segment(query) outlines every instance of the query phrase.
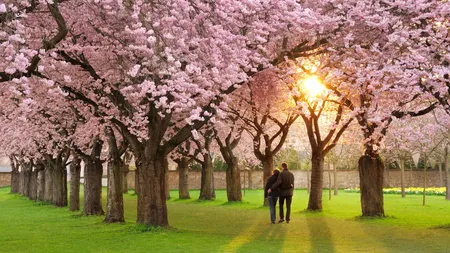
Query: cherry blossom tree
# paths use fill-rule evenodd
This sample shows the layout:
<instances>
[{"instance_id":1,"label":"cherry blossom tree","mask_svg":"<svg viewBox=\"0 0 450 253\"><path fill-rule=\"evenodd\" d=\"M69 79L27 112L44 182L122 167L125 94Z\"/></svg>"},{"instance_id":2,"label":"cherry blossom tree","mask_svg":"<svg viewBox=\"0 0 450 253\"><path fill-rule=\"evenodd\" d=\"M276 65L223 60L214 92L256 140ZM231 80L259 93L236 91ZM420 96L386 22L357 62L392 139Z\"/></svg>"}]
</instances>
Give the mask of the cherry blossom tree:
<instances>
[{"instance_id":1,"label":"cherry blossom tree","mask_svg":"<svg viewBox=\"0 0 450 253\"><path fill-rule=\"evenodd\" d=\"M173 152L172 150L171 159L177 164L177 168L179 175L179 182L178 187L179 195L179 199L190 199L189 188L189 165L194 161L194 157L198 156L198 149L194 150L193 151L191 147L194 145L191 140L186 140L183 144L179 145ZM194 152L191 156L189 152Z\"/></svg>"},{"instance_id":2,"label":"cherry blossom tree","mask_svg":"<svg viewBox=\"0 0 450 253\"><path fill-rule=\"evenodd\" d=\"M70 63L70 67L58 69L78 75L77 80L90 80L91 86L80 86L82 82L61 85L63 89L73 99L81 100L92 107L98 115L109 120L120 129L132 149L136 162L139 180L138 199L138 223L167 226L168 222L165 202L164 163L167 155L177 146L191 136L191 131L201 128L215 112L223 97L234 90L256 72L273 64L279 64L288 55L301 55L321 44L312 36L326 27L336 27L332 19L324 18L319 22L319 15L293 1L263 3L250 1L241 3L224 1L214 3L171 1L155 5L140 3L125 4L87 2L72 9L83 10L66 17L66 22L72 24L72 44L68 41L57 49L49 62L62 61ZM89 27L77 20L92 20Z\"/></svg>"},{"instance_id":3,"label":"cherry blossom tree","mask_svg":"<svg viewBox=\"0 0 450 253\"><path fill-rule=\"evenodd\" d=\"M326 53L330 63L328 74L320 73L327 83L340 84L334 89L339 98L346 96L359 116L358 120L366 134L366 143L371 155L379 140L376 136L387 124L387 116L402 109L410 109L417 114L418 99L413 96L424 89L417 85L424 77L436 90L439 86L430 83L436 73L441 73L446 61L440 61L440 68L423 65L430 60L430 52L443 43L448 11L448 2L424 1L400 3L395 1L290 1L222 0L213 2L176 0L160 2L125 1L24 1L8 0L0 4L0 52L7 57L0 60L0 80L1 84L20 82L23 87L34 82L52 86L74 107L80 116L88 115L84 130L92 127L99 135L77 137L83 127L76 127L74 134L50 136L65 140L54 145L41 145L54 160L58 158L56 152L68 147L66 137L91 144L84 150L88 156L81 156L92 169L93 177L98 183L102 142L106 142L104 126L109 126L118 134L117 139L123 139L128 143L136 162L138 181L138 200L137 223L158 226L168 226L167 209L165 200L167 156L178 146L207 124L220 110L228 95L251 80L256 74L273 66L280 66L287 61ZM394 100L404 101L386 114L377 110L383 102L389 104ZM373 80L381 80L383 84L394 84L394 87L374 85ZM427 48L425 37L435 38ZM101 205L98 201L94 212L100 213ZM437 83L445 83L445 72ZM395 92L395 98L388 99L389 92ZM267 166L265 177L272 168ZM99 199L98 189L94 199ZM442 52L442 59L448 57ZM274 124L281 126L283 121Z\"/></svg>"},{"instance_id":4,"label":"cherry blossom tree","mask_svg":"<svg viewBox=\"0 0 450 253\"><path fill-rule=\"evenodd\" d=\"M431 61L429 53L423 43L418 42L427 40L429 32L434 32L432 24L426 24L425 20L434 17L441 19L447 17L448 3L437 1L422 1L411 3L385 2L364 3L354 6L346 6L347 10L355 20L348 22L365 21L353 24L353 32L344 38L345 49L335 50L336 54L330 54L330 60L336 69L329 72L329 78L333 78L340 85L335 90L339 96L344 96L348 98L347 104L355 111L357 120L363 130L364 138L365 155L359 160L362 210L363 216L384 216L382 191L383 175L383 165L379 156L379 147L393 119L408 116L418 116L429 112L436 107L434 103L429 104L427 94L423 94L420 84L424 76L430 76L425 67ZM445 36L434 36L435 42L442 41Z\"/></svg>"},{"instance_id":5,"label":"cherry blossom tree","mask_svg":"<svg viewBox=\"0 0 450 253\"><path fill-rule=\"evenodd\" d=\"M213 156L212 147L215 136L214 130L211 128L207 128L199 132L195 131L193 135L192 140L195 144L195 150L194 152L196 156L191 156L197 163L201 164L202 169L201 176L201 183L199 200L210 200L215 199L214 179Z\"/></svg>"},{"instance_id":6,"label":"cherry blossom tree","mask_svg":"<svg viewBox=\"0 0 450 253\"><path fill-rule=\"evenodd\" d=\"M241 140L242 134L244 130L244 127L237 124L238 120L238 117L230 115L223 120L222 124L219 123L214 126L215 135L215 139L219 147L220 152L223 158L227 165L226 174L226 178L227 198L229 202L238 201L242 201L241 184L241 180L238 155L237 157L236 153L236 149Z\"/></svg>"},{"instance_id":7,"label":"cherry blossom tree","mask_svg":"<svg viewBox=\"0 0 450 253\"><path fill-rule=\"evenodd\" d=\"M293 77L294 80L300 80L297 83L292 80L288 80L288 86L293 95L293 98L297 106L298 113L301 117L305 125L310 146L311 146L311 162L312 166L311 177L311 187L307 209L313 211L320 211L322 207L323 172L325 156L335 147L343 133L354 119L352 114L346 109L345 100L329 91L317 80L318 77L314 75L315 70L321 68L321 59L315 58L300 60L288 67L295 71Z\"/></svg>"},{"instance_id":8,"label":"cherry blossom tree","mask_svg":"<svg viewBox=\"0 0 450 253\"><path fill-rule=\"evenodd\" d=\"M262 163L264 172L263 177L264 184L272 174L274 167L274 157L281 149L289 133L289 128L296 120L298 116L293 110L294 104L289 102L289 92L280 83L280 79L276 70L267 70L255 76L253 80L246 85L235 95L234 104L227 109L229 113L240 119L240 123L251 136L253 140L253 152L258 160ZM263 204L267 205L267 199L265 199Z\"/></svg>"}]
</instances>

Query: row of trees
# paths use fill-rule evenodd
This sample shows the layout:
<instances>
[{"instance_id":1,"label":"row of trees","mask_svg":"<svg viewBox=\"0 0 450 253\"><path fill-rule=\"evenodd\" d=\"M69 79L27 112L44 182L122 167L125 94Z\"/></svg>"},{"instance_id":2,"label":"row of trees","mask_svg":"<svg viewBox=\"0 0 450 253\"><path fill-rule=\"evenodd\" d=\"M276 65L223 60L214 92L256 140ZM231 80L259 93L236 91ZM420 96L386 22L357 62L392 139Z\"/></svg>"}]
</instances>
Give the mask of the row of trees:
<instances>
[{"instance_id":1,"label":"row of trees","mask_svg":"<svg viewBox=\"0 0 450 253\"><path fill-rule=\"evenodd\" d=\"M137 169L138 223L157 226L168 226L166 201L168 157L177 162L180 172L180 197L189 197L185 186L187 164L194 159L202 165L201 199L214 199L212 173L212 149L216 145L227 165L227 196L230 201L241 201L238 162L239 158L248 163L262 162L265 180L274 169L274 157L281 149L294 122L299 119L304 122L312 156L311 191L308 210L321 210L324 159L354 122L361 127L365 152L359 161L363 215L372 216L384 215L382 191L383 167L379 153L379 148L395 118L403 119L427 114L437 107L448 114L449 60L449 2L436 1L399 2L395 1L252 1L195 1L173 0L161 2L121 1L116 2L8 0L0 5L0 51L4 56L0 63L0 146L14 161L14 176L20 163L22 171L36 172L37 191L52 192L52 198L44 199L58 206L67 204L65 168L70 162L73 184L72 189L77 195L80 161L84 160L84 215L102 214L101 199L102 163L107 162L108 172L107 222L123 222L123 175L129 160L124 154L131 152ZM315 94L303 84L312 75L321 80L327 89ZM24 176L19 180L34 182L33 176Z\"/></svg>"}]
</instances>

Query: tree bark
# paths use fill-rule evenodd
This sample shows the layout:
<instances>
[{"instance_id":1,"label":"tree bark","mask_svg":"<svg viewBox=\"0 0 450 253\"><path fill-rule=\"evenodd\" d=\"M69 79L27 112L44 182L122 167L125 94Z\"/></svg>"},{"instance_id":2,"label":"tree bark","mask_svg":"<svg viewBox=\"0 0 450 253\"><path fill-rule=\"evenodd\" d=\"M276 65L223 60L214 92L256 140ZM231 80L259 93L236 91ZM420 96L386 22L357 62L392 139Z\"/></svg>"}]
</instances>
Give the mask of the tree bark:
<instances>
[{"instance_id":1,"label":"tree bark","mask_svg":"<svg viewBox=\"0 0 450 253\"><path fill-rule=\"evenodd\" d=\"M123 194L128 193L128 175L130 171L129 167L130 167L129 165L132 158L132 154L130 152L126 151L123 157L123 159L122 161L124 162L122 170L123 174L122 185L123 190L122 191Z\"/></svg>"},{"instance_id":2,"label":"tree bark","mask_svg":"<svg viewBox=\"0 0 450 253\"><path fill-rule=\"evenodd\" d=\"M181 158L177 160L178 169L179 175L179 199L190 199L189 188L188 181L189 175L188 170L189 172L189 158L187 157L181 157Z\"/></svg>"},{"instance_id":3,"label":"tree bark","mask_svg":"<svg viewBox=\"0 0 450 253\"><path fill-rule=\"evenodd\" d=\"M99 141L95 141L91 154L92 155L84 157L84 161L85 165L84 170L84 202L83 215L103 215L104 213L102 206L102 178L103 172L102 161L100 160L102 145Z\"/></svg>"},{"instance_id":4,"label":"tree bark","mask_svg":"<svg viewBox=\"0 0 450 253\"><path fill-rule=\"evenodd\" d=\"M165 165L167 158L159 154L145 157L144 155L136 156L136 165L139 172L138 175L139 180L137 184L138 189L137 223L155 226L168 226L168 219L166 202L165 183Z\"/></svg>"},{"instance_id":5,"label":"tree bark","mask_svg":"<svg viewBox=\"0 0 450 253\"><path fill-rule=\"evenodd\" d=\"M266 183L269 177L272 175L274 167L274 156L271 154L266 152L266 154L262 162L263 166L263 182L262 188L264 189ZM268 206L268 199L266 198L264 198L263 206Z\"/></svg>"},{"instance_id":6,"label":"tree bark","mask_svg":"<svg viewBox=\"0 0 450 253\"><path fill-rule=\"evenodd\" d=\"M22 167L19 173L19 192L17 192L21 195L24 195L25 189L24 191L25 187L24 189L25 181L24 170Z\"/></svg>"},{"instance_id":7,"label":"tree bark","mask_svg":"<svg viewBox=\"0 0 450 253\"><path fill-rule=\"evenodd\" d=\"M328 184L329 188L328 186L329 190L328 188L329 192L329 199L330 201L332 196L331 189L331 164L332 163L328 162Z\"/></svg>"},{"instance_id":8,"label":"tree bark","mask_svg":"<svg viewBox=\"0 0 450 253\"><path fill-rule=\"evenodd\" d=\"M405 198L406 194L405 196L405 184L404 186L405 178L405 166L404 161L402 158L400 162L401 176L401 192L402 198Z\"/></svg>"},{"instance_id":9,"label":"tree bark","mask_svg":"<svg viewBox=\"0 0 450 253\"><path fill-rule=\"evenodd\" d=\"M170 197L169 180L169 175L168 160L166 159L164 164L165 170L165 179L164 177L165 182L165 186L166 200L168 200L172 197Z\"/></svg>"},{"instance_id":10,"label":"tree bark","mask_svg":"<svg viewBox=\"0 0 450 253\"><path fill-rule=\"evenodd\" d=\"M109 158L107 166L108 172L108 186L107 203L106 216L104 220L105 223L118 223L125 222L124 216L123 195L123 171L124 163L120 156L118 148L116 143L116 139L112 130L107 132L109 140Z\"/></svg>"},{"instance_id":11,"label":"tree bark","mask_svg":"<svg viewBox=\"0 0 450 253\"><path fill-rule=\"evenodd\" d=\"M44 201L45 199L45 168L43 164L40 163L36 165L37 173L37 193L36 200L39 201Z\"/></svg>"},{"instance_id":12,"label":"tree bark","mask_svg":"<svg viewBox=\"0 0 450 253\"><path fill-rule=\"evenodd\" d=\"M448 147L446 146L444 150L444 168L446 175L446 200L450 200L450 167L448 164Z\"/></svg>"},{"instance_id":13,"label":"tree bark","mask_svg":"<svg viewBox=\"0 0 450 253\"><path fill-rule=\"evenodd\" d=\"M323 179L324 155L322 152L314 151L313 150L312 155L311 186L308 205L307 209L311 211L322 211L322 197Z\"/></svg>"},{"instance_id":14,"label":"tree bark","mask_svg":"<svg viewBox=\"0 0 450 253\"><path fill-rule=\"evenodd\" d=\"M129 164L124 163L122 170L122 193L124 194L128 193L128 174L130 170L129 169Z\"/></svg>"},{"instance_id":15,"label":"tree bark","mask_svg":"<svg viewBox=\"0 0 450 253\"><path fill-rule=\"evenodd\" d=\"M21 176L21 185L20 187L21 191L21 195L28 197L30 196L30 188L31 180L32 164L30 163L23 163L22 167Z\"/></svg>"},{"instance_id":16,"label":"tree bark","mask_svg":"<svg viewBox=\"0 0 450 253\"><path fill-rule=\"evenodd\" d=\"M248 184L248 189L253 189L253 176L252 178L253 173L252 169L250 169L246 172L248 172L248 178L247 176Z\"/></svg>"},{"instance_id":17,"label":"tree bark","mask_svg":"<svg viewBox=\"0 0 450 253\"><path fill-rule=\"evenodd\" d=\"M116 160L112 160L108 162L108 188L107 203L106 216L103 222L110 223L116 223L125 222L124 216L123 195L123 184L122 182L123 178L122 167L123 169L123 164L119 157L120 161Z\"/></svg>"},{"instance_id":18,"label":"tree bark","mask_svg":"<svg viewBox=\"0 0 450 253\"><path fill-rule=\"evenodd\" d=\"M425 155L425 159L423 160L425 160L423 174L423 206L425 206L426 202L426 193L427 183L426 185L427 181L427 171L428 163L428 159L427 155Z\"/></svg>"},{"instance_id":19,"label":"tree bark","mask_svg":"<svg viewBox=\"0 0 450 253\"><path fill-rule=\"evenodd\" d=\"M213 171L212 160L208 152L207 154L203 154L202 170L201 177L201 186L199 199L202 200L213 200L216 196L215 197L214 182Z\"/></svg>"},{"instance_id":20,"label":"tree bark","mask_svg":"<svg viewBox=\"0 0 450 253\"><path fill-rule=\"evenodd\" d=\"M333 172L334 176L334 195L337 196L338 194L337 176L337 167L335 163L334 165L334 172L333 170L334 174Z\"/></svg>"},{"instance_id":21,"label":"tree bark","mask_svg":"<svg viewBox=\"0 0 450 253\"><path fill-rule=\"evenodd\" d=\"M36 169L33 171L31 171L30 185L29 196L30 199L35 201L37 198L37 181L38 171Z\"/></svg>"},{"instance_id":22,"label":"tree bark","mask_svg":"<svg viewBox=\"0 0 450 253\"><path fill-rule=\"evenodd\" d=\"M227 166L228 167L226 171L226 180L227 196L228 202L238 201L242 201L242 193L241 188L240 171L238 165L238 159L235 157L226 160Z\"/></svg>"},{"instance_id":23,"label":"tree bark","mask_svg":"<svg viewBox=\"0 0 450 253\"><path fill-rule=\"evenodd\" d=\"M47 162L45 165L45 170L44 172L45 176L44 183L45 181L44 194L44 201L50 203L52 203L53 199L53 166L52 166Z\"/></svg>"},{"instance_id":24,"label":"tree bark","mask_svg":"<svg viewBox=\"0 0 450 253\"><path fill-rule=\"evenodd\" d=\"M12 171L11 172L11 188L10 193L15 194L19 193L20 191L20 179L19 164L17 164L14 160L16 159L12 157L10 157L11 167Z\"/></svg>"},{"instance_id":25,"label":"tree bark","mask_svg":"<svg viewBox=\"0 0 450 253\"><path fill-rule=\"evenodd\" d=\"M359 158L359 168L360 184L361 198L362 216L384 216L383 191L383 178L384 166L382 160L378 154L373 156L365 155Z\"/></svg>"},{"instance_id":26,"label":"tree bark","mask_svg":"<svg viewBox=\"0 0 450 253\"><path fill-rule=\"evenodd\" d=\"M74 154L71 162L70 169L70 203L69 210L72 211L79 211L80 209L80 187L81 159L75 154Z\"/></svg>"},{"instance_id":27,"label":"tree bark","mask_svg":"<svg viewBox=\"0 0 450 253\"><path fill-rule=\"evenodd\" d=\"M52 159L51 163L53 167L52 180L52 186L53 190L52 191L53 195L52 199L52 203L54 206L61 207L67 206L67 184L66 186L67 180L66 178L67 174L65 166L65 165L60 155L56 159Z\"/></svg>"},{"instance_id":28,"label":"tree bark","mask_svg":"<svg viewBox=\"0 0 450 253\"><path fill-rule=\"evenodd\" d=\"M440 162L438 163L439 175L439 187L443 187L444 183L443 185L443 178L442 167L442 163Z\"/></svg>"},{"instance_id":29,"label":"tree bark","mask_svg":"<svg viewBox=\"0 0 450 253\"><path fill-rule=\"evenodd\" d=\"M134 166L136 166L135 175L135 187L134 187L135 189L134 190L136 195L139 195L139 192L138 192L140 188L139 185L139 170L137 166L137 164Z\"/></svg>"}]
</instances>

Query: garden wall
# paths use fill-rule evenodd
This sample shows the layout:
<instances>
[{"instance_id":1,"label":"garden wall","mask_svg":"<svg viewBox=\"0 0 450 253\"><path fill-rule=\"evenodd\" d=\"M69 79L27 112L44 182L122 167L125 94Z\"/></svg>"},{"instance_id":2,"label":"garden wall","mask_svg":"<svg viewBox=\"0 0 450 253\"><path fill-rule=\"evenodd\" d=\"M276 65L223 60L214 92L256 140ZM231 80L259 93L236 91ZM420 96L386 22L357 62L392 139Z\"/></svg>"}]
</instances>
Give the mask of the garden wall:
<instances>
[{"instance_id":1,"label":"garden wall","mask_svg":"<svg viewBox=\"0 0 450 253\"><path fill-rule=\"evenodd\" d=\"M241 179L242 187L254 189L263 187L262 176L263 176L262 171L241 171ZM337 178L337 186L340 188L350 188L359 187L359 177L357 171L338 171ZM405 187L423 187L423 171L405 171ZM384 187L399 187L400 185L401 176L400 171L390 170L385 173ZM439 171L427 171L427 187L445 187L445 173L442 173L442 186L440 183ZM293 171L295 178L295 188L307 188L307 171ZM196 171L189 172L189 185L190 189L199 189L201 181L201 173ZM214 172L214 183L216 189L225 189L226 185L225 172ZM169 185L170 189L178 189L178 171L169 171ZM0 187L6 186L10 185L10 180L11 176L10 172L0 172ZM134 180L135 174L132 170L128 175L128 182L129 188L135 188ZM328 187L328 171L324 171L324 187ZM332 180L333 183L333 175L331 172Z\"/></svg>"},{"instance_id":2,"label":"garden wall","mask_svg":"<svg viewBox=\"0 0 450 253\"><path fill-rule=\"evenodd\" d=\"M9 186L11 183L11 173L9 172L0 172L0 187Z\"/></svg>"},{"instance_id":3,"label":"garden wall","mask_svg":"<svg viewBox=\"0 0 450 253\"><path fill-rule=\"evenodd\" d=\"M262 179L263 175L262 171L241 171L241 183L242 187L254 189L263 187ZM338 171L337 176L337 184L338 188L352 188L359 187L359 178L358 171ZM423 171L405 171L405 187L423 187ZM400 171L391 170L385 173L384 187L400 187L401 174ZM427 171L427 187L441 187L445 186L445 175L443 172L443 184L440 185L439 171ZM295 188L307 188L307 171L292 171L295 177ZM201 172L191 171L189 174L189 189L199 189L201 181ZM222 189L226 188L226 183L225 172L214 172L214 184L216 189ZM178 171L169 171L169 189L178 189ZM135 175L134 171L131 171L128 176L128 182L129 188L134 188L134 181ZM324 187L328 187L328 171L324 171ZM330 176L333 183L333 171Z\"/></svg>"}]
</instances>

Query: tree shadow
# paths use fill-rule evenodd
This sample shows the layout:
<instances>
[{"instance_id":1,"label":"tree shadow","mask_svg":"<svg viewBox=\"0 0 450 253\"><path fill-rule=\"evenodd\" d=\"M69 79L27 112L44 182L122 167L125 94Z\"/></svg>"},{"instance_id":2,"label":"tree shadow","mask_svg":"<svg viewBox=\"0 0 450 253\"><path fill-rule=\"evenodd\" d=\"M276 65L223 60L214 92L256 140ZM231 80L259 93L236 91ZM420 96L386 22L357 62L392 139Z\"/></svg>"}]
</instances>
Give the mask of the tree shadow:
<instances>
[{"instance_id":1,"label":"tree shadow","mask_svg":"<svg viewBox=\"0 0 450 253\"><path fill-rule=\"evenodd\" d=\"M232 240L229 245L233 245L232 249L231 247L227 248L226 252L284 252L284 244L287 234L288 227L284 224L270 224L268 220L267 223L262 224L262 223L257 224L252 228L250 228L239 235ZM267 244L261 245L262 240L268 242ZM244 238L241 237L245 234Z\"/></svg>"},{"instance_id":2,"label":"tree shadow","mask_svg":"<svg viewBox=\"0 0 450 253\"><path fill-rule=\"evenodd\" d=\"M390 224L385 224L385 221L389 221L389 219L397 219L396 217L390 216L384 217L358 217L362 228L366 236L367 243L371 243L376 246L376 250L383 252L443 252L439 245L431 243L427 240L433 236L425 237L420 236L420 233L432 234L427 232L420 232L416 234L418 232L412 232L417 228L411 228L393 227L389 229Z\"/></svg>"},{"instance_id":3,"label":"tree shadow","mask_svg":"<svg viewBox=\"0 0 450 253\"><path fill-rule=\"evenodd\" d=\"M309 231L311 246L311 252L324 252L331 253L336 252L332 239L332 235L327 223L324 217L306 216L306 220Z\"/></svg>"},{"instance_id":4,"label":"tree shadow","mask_svg":"<svg viewBox=\"0 0 450 253\"><path fill-rule=\"evenodd\" d=\"M443 224L435 226L429 227L432 229L441 229L450 231L450 223L446 223L448 224Z\"/></svg>"}]
</instances>

